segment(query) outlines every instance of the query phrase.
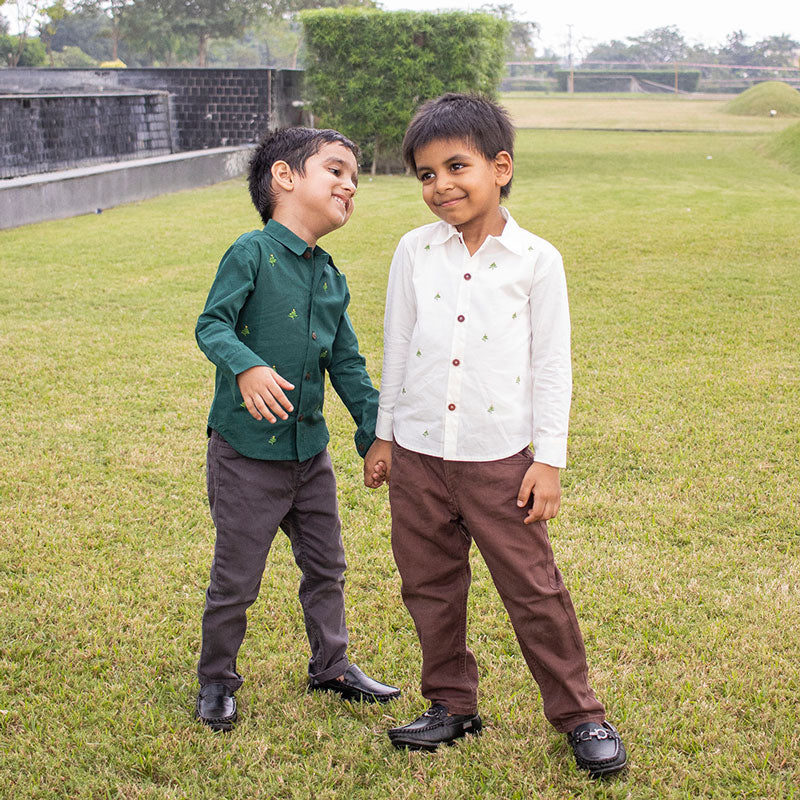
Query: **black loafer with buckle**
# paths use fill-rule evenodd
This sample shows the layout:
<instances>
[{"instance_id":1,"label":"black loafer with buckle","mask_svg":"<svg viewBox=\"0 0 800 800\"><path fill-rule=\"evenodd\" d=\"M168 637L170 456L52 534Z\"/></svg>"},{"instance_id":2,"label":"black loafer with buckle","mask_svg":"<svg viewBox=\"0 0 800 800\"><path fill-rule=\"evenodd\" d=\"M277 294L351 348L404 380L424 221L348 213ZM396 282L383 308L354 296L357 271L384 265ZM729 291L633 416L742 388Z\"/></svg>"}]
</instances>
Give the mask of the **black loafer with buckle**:
<instances>
[{"instance_id":1,"label":"black loafer with buckle","mask_svg":"<svg viewBox=\"0 0 800 800\"><path fill-rule=\"evenodd\" d=\"M587 770L592 778L606 777L615 774L624 770L627 764L627 757L625 748L618 732L612 724L606 721L601 724L593 722L583 723L566 735L573 750L578 768Z\"/></svg>"},{"instance_id":2,"label":"black loafer with buckle","mask_svg":"<svg viewBox=\"0 0 800 800\"><path fill-rule=\"evenodd\" d=\"M343 700L373 703L377 702L386 703L399 697L401 693L398 688L381 683L368 677L355 665L351 663L345 671L341 680L335 679L321 681L309 680L308 691L321 691L338 693Z\"/></svg>"},{"instance_id":3,"label":"black loafer with buckle","mask_svg":"<svg viewBox=\"0 0 800 800\"><path fill-rule=\"evenodd\" d=\"M435 704L410 724L388 730L388 735L391 742L395 747L413 750L424 750L433 751L441 744L451 745L458 739L468 734L480 735L482 727L480 715L450 715L446 706L442 704Z\"/></svg>"},{"instance_id":4,"label":"black loafer with buckle","mask_svg":"<svg viewBox=\"0 0 800 800\"><path fill-rule=\"evenodd\" d=\"M215 731L227 732L232 729L237 720L237 707L233 690L221 683L213 683L202 686L196 700L196 716L204 724Z\"/></svg>"}]
</instances>

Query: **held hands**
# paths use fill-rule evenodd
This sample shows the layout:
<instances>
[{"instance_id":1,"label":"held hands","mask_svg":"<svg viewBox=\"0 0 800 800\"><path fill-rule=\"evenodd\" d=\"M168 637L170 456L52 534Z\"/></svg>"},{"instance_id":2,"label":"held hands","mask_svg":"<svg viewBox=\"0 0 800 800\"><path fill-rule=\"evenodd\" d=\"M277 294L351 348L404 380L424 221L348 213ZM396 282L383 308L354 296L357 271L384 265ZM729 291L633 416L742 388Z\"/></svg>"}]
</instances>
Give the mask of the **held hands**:
<instances>
[{"instance_id":1,"label":"held hands","mask_svg":"<svg viewBox=\"0 0 800 800\"><path fill-rule=\"evenodd\" d=\"M369 488L379 488L384 482L389 483L391 468L391 441L376 439L368 450L364 460L364 485Z\"/></svg>"},{"instance_id":2,"label":"held hands","mask_svg":"<svg viewBox=\"0 0 800 800\"><path fill-rule=\"evenodd\" d=\"M533 494L533 504L523 523L528 524L536 521L553 519L557 514L560 506L561 493L559 469L555 467L539 462L534 462L527 471L524 477L518 494L517 505L521 508L525 506Z\"/></svg>"},{"instance_id":3,"label":"held hands","mask_svg":"<svg viewBox=\"0 0 800 800\"><path fill-rule=\"evenodd\" d=\"M264 418L271 423L276 423L276 415L285 421L288 417L288 412L293 411L293 406L282 390L294 390L294 385L287 381L271 368L264 366L254 366L236 375L237 384L242 395L248 412L257 420Z\"/></svg>"}]
</instances>

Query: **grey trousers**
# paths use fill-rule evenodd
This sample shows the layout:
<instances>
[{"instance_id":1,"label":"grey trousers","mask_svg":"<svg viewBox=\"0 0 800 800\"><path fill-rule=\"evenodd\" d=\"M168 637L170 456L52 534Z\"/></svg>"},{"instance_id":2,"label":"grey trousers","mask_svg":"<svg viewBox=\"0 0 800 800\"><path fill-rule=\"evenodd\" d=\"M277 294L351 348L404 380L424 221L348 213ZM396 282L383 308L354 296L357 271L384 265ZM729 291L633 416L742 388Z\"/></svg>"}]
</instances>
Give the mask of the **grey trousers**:
<instances>
[{"instance_id":1,"label":"grey trousers","mask_svg":"<svg viewBox=\"0 0 800 800\"><path fill-rule=\"evenodd\" d=\"M302 572L299 593L311 654L308 667L309 677L323 681L340 676L348 666L346 652L348 641L344 604L344 572L346 568L337 503L335 479L327 450L305 461L263 461L242 456L213 430L207 451L207 485L211 513L216 529L215 549L202 624L202 643L198 669L199 684L222 683L236 691L243 681L236 668L236 660L247 626L246 611L258 596L267 556L279 526L289 537L296 563Z\"/></svg>"}]
</instances>

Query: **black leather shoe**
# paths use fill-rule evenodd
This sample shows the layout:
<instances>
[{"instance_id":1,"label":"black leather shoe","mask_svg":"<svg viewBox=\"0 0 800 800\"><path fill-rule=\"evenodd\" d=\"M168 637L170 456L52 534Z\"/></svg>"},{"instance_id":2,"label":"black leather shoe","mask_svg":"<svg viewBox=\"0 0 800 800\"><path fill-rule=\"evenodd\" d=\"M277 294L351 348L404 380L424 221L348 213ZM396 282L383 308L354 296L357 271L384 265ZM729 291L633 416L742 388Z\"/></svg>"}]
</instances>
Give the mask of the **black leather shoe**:
<instances>
[{"instance_id":1,"label":"black leather shoe","mask_svg":"<svg viewBox=\"0 0 800 800\"><path fill-rule=\"evenodd\" d=\"M618 732L612 724L606 721L601 724L590 722L579 725L571 732L566 735L572 748L579 768L587 770L592 778L606 777L624 770L627 764L627 757L625 748Z\"/></svg>"},{"instance_id":2,"label":"black leather shoe","mask_svg":"<svg viewBox=\"0 0 800 800\"><path fill-rule=\"evenodd\" d=\"M433 751L441 744L450 745L467 734L481 735L482 723L480 715L448 715L448 709L442 704L435 704L413 722L403 726L390 729L388 735L391 742L395 747L413 750L424 750Z\"/></svg>"},{"instance_id":3,"label":"black leather shoe","mask_svg":"<svg viewBox=\"0 0 800 800\"><path fill-rule=\"evenodd\" d=\"M319 682L312 679L309 683L309 691L325 691L338 693L344 700L353 701L361 701L371 703L377 702L384 703L388 702L399 697L401 693L398 688L381 683L370 678L366 675L355 665L351 663L345 671L342 680L335 679Z\"/></svg>"},{"instance_id":4,"label":"black leather shoe","mask_svg":"<svg viewBox=\"0 0 800 800\"><path fill-rule=\"evenodd\" d=\"M202 722L213 730L226 732L232 730L234 724L237 720L237 707L233 690L223 684L213 683L201 687L196 703L196 715Z\"/></svg>"}]
</instances>

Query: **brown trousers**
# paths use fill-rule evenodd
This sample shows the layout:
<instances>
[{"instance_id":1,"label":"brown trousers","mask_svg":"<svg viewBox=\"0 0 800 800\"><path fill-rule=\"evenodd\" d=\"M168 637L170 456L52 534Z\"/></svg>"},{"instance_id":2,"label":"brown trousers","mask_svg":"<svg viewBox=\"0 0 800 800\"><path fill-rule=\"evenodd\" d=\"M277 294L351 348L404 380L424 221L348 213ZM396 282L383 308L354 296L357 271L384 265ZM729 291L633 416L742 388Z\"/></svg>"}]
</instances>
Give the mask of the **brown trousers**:
<instances>
[{"instance_id":1,"label":"brown trousers","mask_svg":"<svg viewBox=\"0 0 800 800\"><path fill-rule=\"evenodd\" d=\"M405 449L394 443L391 474L392 549L402 580L402 597L414 621L423 651L422 694L432 703L444 703L453 714L477 714L478 671L474 655L466 644L467 598L471 580L469 549L474 538L507 610L528 667L540 688L545 716L558 731L565 732L586 721L603 722L606 712L588 684L585 648L569 593L555 564L545 521L525 525L526 508L517 508L516 500L521 480L534 458L528 449L508 458L489 462L448 461Z\"/></svg>"}]
</instances>

